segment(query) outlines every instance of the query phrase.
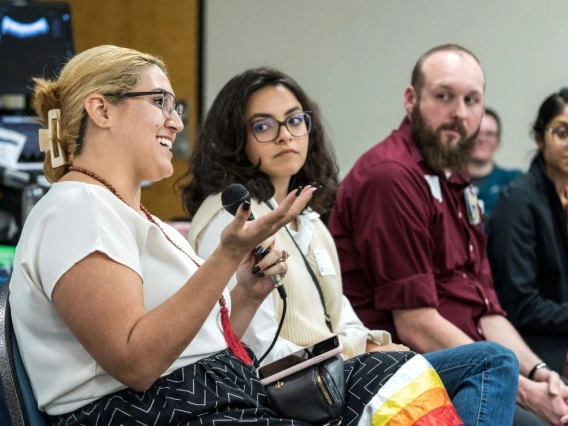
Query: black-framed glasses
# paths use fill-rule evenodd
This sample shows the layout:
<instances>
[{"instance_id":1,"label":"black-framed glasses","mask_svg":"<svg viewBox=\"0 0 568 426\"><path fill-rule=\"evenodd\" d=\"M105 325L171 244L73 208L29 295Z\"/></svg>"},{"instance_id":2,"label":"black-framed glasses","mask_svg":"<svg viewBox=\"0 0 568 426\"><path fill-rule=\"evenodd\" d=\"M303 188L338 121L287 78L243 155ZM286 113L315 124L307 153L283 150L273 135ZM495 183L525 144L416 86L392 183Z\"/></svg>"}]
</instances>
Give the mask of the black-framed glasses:
<instances>
[{"instance_id":1,"label":"black-framed glasses","mask_svg":"<svg viewBox=\"0 0 568 426\"><path fill-rule=\"evenodd\" d=\"M168 120L175 111L181 119L183 116L184 108L184 104L178 103L174 95L164 90L159 91L135 92L118 93L114 93L108 94L108 96L125 97L136 97L154 95L158 96L154 100L154 102L159 102L163 114Z\"/></svg>"},{"instance_id":2,"label":"black-framed glasses","mask_svg":"<svg viewBox=\"0 0 568 426\"><path fill-rule=\"evenodd\" d=\"M547 131L551 134L556 145L565 147L568 146L568 128L564 126L560 126L556 128L552 127L550 127L546 128L546 132Z\"/></svg>"},{"instance_id":3,"label":"black-framed glasses","mask_svg":"<svg viewBox=\"0 0 568 426\"><path fill-rule=\"evenodd\" d=\"M279 121L271 117L262 118L248 123L252 130L255 139L260 143L264 143L271 142L277 139L280 132L281 127L285 126L289 133L293 136L298 137L307 135L311 129L311 120L310 111L305 111L300 113L289 116L283 121Z\"/></svg>"}]
</instances>

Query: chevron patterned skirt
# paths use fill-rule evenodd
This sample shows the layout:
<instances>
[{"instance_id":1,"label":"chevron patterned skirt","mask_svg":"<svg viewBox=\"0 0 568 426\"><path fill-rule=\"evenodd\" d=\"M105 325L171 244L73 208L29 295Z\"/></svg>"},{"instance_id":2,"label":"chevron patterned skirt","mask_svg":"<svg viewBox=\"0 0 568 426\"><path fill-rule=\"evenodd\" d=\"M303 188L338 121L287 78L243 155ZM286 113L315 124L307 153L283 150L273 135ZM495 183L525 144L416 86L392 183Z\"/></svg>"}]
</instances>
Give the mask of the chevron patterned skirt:
<instances>
[{"instance_id":1,"label":"chevron patterned skirt","mask_svg":"<svg viewBox=\"0 0 568 426\"><path fill-rule=\"evenodd\" d=\"M69 414L51 417L52 424L60 426L85 425L111 426L128 425L152 426L163 425L229 425L254 422L269 425L293 425L302 426L307 424L293 419L282 419L272 410L264 389L256 374L255 367L247 366L226 350L215 355L179 369L159 379L145 392L137 392L128 388L102 398ZM393 425L411 425L415 422L402 419L404 423L397 423L390 413L399 413L404 406L393 409L393 396L409 386L408 377L425 376L415 367L431 368L426 360L412 352L368 353L345 361L346 387L346 405L342 418L342 425L379 425L394 420ZM423 424L450 425L461 424L456 414L451 420ZM416 413L422 420L426 413ZM419 390L422 395L425 390L423 385ZM414 364L410 370L405 372L405 366L409 368Z\"/></svg>"}]
</instances>

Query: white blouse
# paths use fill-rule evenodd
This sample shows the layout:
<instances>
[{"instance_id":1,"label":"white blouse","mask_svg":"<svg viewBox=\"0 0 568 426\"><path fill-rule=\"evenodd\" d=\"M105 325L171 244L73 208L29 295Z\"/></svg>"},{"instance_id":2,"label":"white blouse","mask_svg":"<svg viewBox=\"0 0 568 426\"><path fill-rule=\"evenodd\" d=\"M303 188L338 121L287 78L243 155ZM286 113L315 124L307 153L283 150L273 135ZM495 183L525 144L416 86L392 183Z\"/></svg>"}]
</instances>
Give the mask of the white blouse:
<instances>
[{"instance_id":1,"label":"white blouse","mask_svg":"<svg viewBox=\"0 0 568 426\"><path fill-rule=\"evenodd\" d=\"M98 251L137 273L142 278L145 309L149 311L160 305L181 288L196 270L196 265L168 241L158 227L140 215L103 187L79 182L63 182L55 184L33 209L26 222L16 251L14 270L10 284L10 302L14 327L23 359L40 409L51 415L69 413L102 397L127 387L104 371L78 341L59 315L51 301L52 292L59 279L74 265L90 254ZM196 337L164 374L226 349L219 315L220 307L217 303ZM192 248L176 230L156 219L169 237L200 263ZM224 295L230 310L230 295L226 289Z\"/></svg>"}]
</instances>

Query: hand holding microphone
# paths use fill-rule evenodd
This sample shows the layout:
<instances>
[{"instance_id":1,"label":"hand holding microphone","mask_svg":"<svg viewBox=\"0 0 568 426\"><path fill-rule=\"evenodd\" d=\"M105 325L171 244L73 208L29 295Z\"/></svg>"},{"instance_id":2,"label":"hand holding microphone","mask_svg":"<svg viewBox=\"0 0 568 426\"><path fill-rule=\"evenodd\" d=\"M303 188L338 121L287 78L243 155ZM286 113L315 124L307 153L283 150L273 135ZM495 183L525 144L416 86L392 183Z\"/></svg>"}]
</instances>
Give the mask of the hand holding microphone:
<instances>
[{"instance_id":1,"label":"hand holding microphone","mask_svg":"<svg viewBox=\"0 0 568 426\"><path fill-rule=\"evenodd\" d=\"M280 252L272 248L272 243L263 242L264 246L260 244L253 252L257 262L252 271L252 275L256 274L261 278L269 274L272 282L282 298L286 298L286 294L283 285L282 273L273 273L275 268L286 270L287 266L278 264L286 261L289 255L286 251ZM233 215L237 214L240 206L250 206L250 194L246 188L239 184L232 184L224 190L221 199L224 208ZM302 191L298 191L298 195L290 194L284 202L290 204L283 207L289 210L296 208L299 214L303 208L297 209L298 200L294 200L293 198L297 199L302 195ZM258 222L265 220L273 216L282 222L282 213L276 210L259 219ZM252 211L246 221L251 221L255 219ZM307 191L310 198L315 188L311 192L309 187ZM305 202L310 201L304 192ZM285 224L297 215L294 214ZM275 233L280 227L273 229ZM279 215L272 213L281 213Z\"/></svg>"},{"instance_id":2,"label":"hand holding microphone","mask_svg":"<svg viewBox=\"0 0 568 426\"><path fill-rule=\"evenodd\" d=\"M235 220L225 228L221 236L221 245L234 252L243 254L252 249L277 232L280 228L289 223L299 215L310 200L317 187L311 185L290 192L286 198L280 202L277 208L263 215L255 220L250 210L251 206L249 191L240 184L231 184L224 190L221 199L223 205L227 211L235 216Z\"/></svg>"},{"instance_id":3,"label":"hand holding microphone","mask_svg":"<svg viewBox=\"0 0 568 426\"><path fill-rule=\"evenodd\" d=\"M251 212L240 224L242 230L249 230L257 226L260 234L266 230L266 236L272 236L283 226L291 221L300 214L318 188L314 185L310 185L304 188L301 187L291 193L280 203L278 207L255 221ZM259 363L263 361L274 346L282 329L287 309L286 293L283 285L282 274L277 272L271 275L269 271L275 267L285 272L287 267L286 261L290 255L285 251L271 250L272 242L263 247L257 245L264 239L260 238L254 243L258 246L247 258L260 259L251 273L264 276L265 272L269 274L273 285L278 291L283 303L281 319L273 340L270 346L260 358ZM237 218L225 230L237 222L239 217L244 218L245 216L239 214L239 206L243 206L241 210L248 211L251 205L249 191L241 185L232 184L222 193L222 205ZM262 280L257 280L252 284L252 288ZM237 277L240 283L239 271L237 271Z\"/></svg>"},{"instance_id":4,"label":"hand holding microphone","mask_svg":"<svg viewBox=\"0 0 568 426\"><path fill-rule=\"evenodd\" d=\"M241 184L230 184L222 193L221 199L223 207L232 215L235 216L240 206L247 202L249 207L251 203L251 199L249 191ZM254 215L251 213L247 220L251 221L255 219Z\"/></svg>"}]
</instances>

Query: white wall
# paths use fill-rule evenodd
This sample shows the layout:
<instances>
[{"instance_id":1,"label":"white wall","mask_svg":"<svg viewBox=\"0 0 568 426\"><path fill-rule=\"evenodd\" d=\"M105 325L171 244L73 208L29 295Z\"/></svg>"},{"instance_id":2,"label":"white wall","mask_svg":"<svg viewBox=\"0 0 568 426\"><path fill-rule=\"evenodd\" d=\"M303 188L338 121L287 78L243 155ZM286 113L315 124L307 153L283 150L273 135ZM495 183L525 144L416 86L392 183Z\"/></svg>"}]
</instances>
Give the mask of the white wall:
<instances>
[{"instance_id":1,"label":"white wall","mask_svg":"<svg viewBox=\"0 0 568 426\"><path fill-rule=\"evenodd\" d=\"M327 120L343 177L362 153L397 127L403 116L402 95L404 88L409 84L411 69L419 56L433 46L449 42L456 42L470 49L479 57L487 77L486 103L499 111L503 121L503 144L496 159L505 166L527 168L535 146L529 136L529 129L544 98L564 85L568 86L568 1L564 0L453 0L205 0L204 58L205 112L209 107L218 91L232 76L252 66L273 65L293 76L319 104Z\"/></svg>"}]
</instances>

